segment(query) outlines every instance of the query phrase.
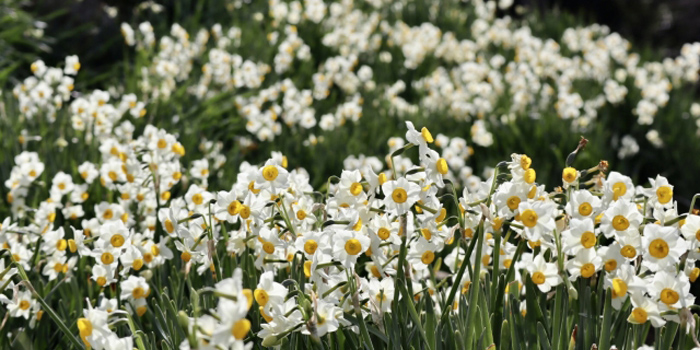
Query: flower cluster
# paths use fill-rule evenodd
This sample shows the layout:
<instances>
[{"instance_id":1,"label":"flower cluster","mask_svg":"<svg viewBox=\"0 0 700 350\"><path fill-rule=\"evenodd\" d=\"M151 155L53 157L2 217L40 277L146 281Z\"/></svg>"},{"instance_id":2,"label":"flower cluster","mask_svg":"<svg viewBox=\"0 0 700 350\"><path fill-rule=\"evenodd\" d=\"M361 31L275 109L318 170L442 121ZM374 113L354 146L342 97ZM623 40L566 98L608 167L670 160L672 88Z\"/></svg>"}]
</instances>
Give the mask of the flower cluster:
<instances>
[{"instance_id":1,"label":"flower cluster","mask_svg":"<svg viewBox=\"0 0 700 350\"><path fill-rule=\"evenodd\" d=\"M626 104L634 106L630 111L645 128L649 142L662 148L664 136L653 127L655 118L668 103L672 89L697 82L700 65L700 43L686 44L678 57L656 62L642 62L639 55L630 51L630 42L601 25L567 29L558 41L537 37L527 24L506 16L498 18L496 2L470 1L468 16L451 15L445 19L470 28L470 37L459 39L457 35L428 22L413 27L399 19L387 19L404 11L404 5L381 1L372 1L372 11L363 11L352 0L326 4L322 1L270 2L268 16L257 13L253 20L271 24L265 34L251 28L231 27L227 29L218 23L209 29L201 29L193 39L176 23L169 35L156 40L148 21L139 25L141 35L136 36L127 23L122 26L129 45L138 45L148 51L153 62L141 71L141 89L145 95L157 98L170 96L177 83L192 78L189 92L201 99L214 98L224 92L245 93L245 97L236 96L235 108L246 120L246 130L259 141L272 141L285 126L297 130L310 130L310 139L317 140L315 133L341 127L348 121L357 122L368 108L381 108L380 115L412 116L418 114L443 113L472 125L470 142L488 148L494 143L490 129L511 123L521 117L539 118L553 112L575 131L591 130L603 108ZM241 39L247 30L252 35L265 35L275 53L246 59L241 53ZM287 75L292 67L308 65L308 61L317 63L311 74L312 87L301 86ZM618 158L625 158L638 152L635 138L625 135ZM330 95L337 100L333 111L320 115L315 112ZM321 34L321 47L310 47L312 38L299 34L302 30ZM403 66L396 76L388 79L382 72L390 65ZM409 87L416 101L407 101L402 95ZM428 9L431 19L439 15L436 3ZM371 99L377 104L367 107L363 102ZM314 56L313 52L332 53ZM201 68L192 66L201 60Z\"/></svg>"},{"instance_id":2,"label":"flower cluster","mask_svg":"<svg viewBox=\"0 0 700 350\"><path fill-rule=\"evenodd\" d=\"M672 187L664 177L650 178L650 187L635 187L629 177L608 170L605 161L585 171L567 167L562 171L562 187L549 192L538 182L533 160L525 154L513 154L510 161L499 164L489 179L464 188L459 197L448 177L451 163L431 148L437 141L425 126L419 130L409 121L403 145L390 154L387 170L376 158L348 160L360 169L344 171L321 192L314 192L304 168L288 170L286 157L278 153L260 166L242 162L236 181L228 190L215 192L207 189L208 167L196 162L190 171L192 183L176 187L181 181L179 158L184 152L174 136L149 125L137 139L101 139L101 165L82 164L76 178L62 172L54 175L47 198L36 209L3 221L0 239L10 259L2 262L5 292L14 290L12 298L2 293L10 315L36 321L44 312L30 291L11 281L18 276L31 276L32 283L56 283L56 279L89 278L88 287L98 292L77 322L81 340L94 349L114 349L133 344L133 337L119 338L114 325L126 316L143 317L149 309L154 273L172 266L181 266L180 274L211 275L210 283L198 286L201 293L212 292L219 301L204 313L192 309L181 318L188 336L180 348L196 348L205 344L226 348L250 347L251 317L261 326L252 334L269 347L296 331L315 339L343 328L355 329L348 316L380 320L402 298L431 298L438 313L448 301L447 291L456 287L464 294L487 273L495 276L511 272L511 293L523 295L530 280L543 294L564 283L573 298L585 280L596 281L611 291L613 308L629 315L628 322L659 327L668 322L680 322L680 313L695 302L689 286L700 274L695 264L699 254L700 215L678 215ZM81 205L90 194L85 185L97 186L116 194L116 200L99 202L88 219ZM249 260L257 276L251 283L239 267L227 276L224 272L231 261L241 264ZM419 164L400 169L396 160L415 148ZM34 153L22 153L17 160L20 171L24 164L41 164ZM23 189L36 185L23 169L19 181ZM401 275L408 279L408 291L396 289ZM301 276L293 284L281 279L291 273ZM449 307L458 311L461 298L456 298ZM451 144L460 142L439 137L441 145ZM465 274L466 263L475 269Z\"/></svg>"}]
</instances>

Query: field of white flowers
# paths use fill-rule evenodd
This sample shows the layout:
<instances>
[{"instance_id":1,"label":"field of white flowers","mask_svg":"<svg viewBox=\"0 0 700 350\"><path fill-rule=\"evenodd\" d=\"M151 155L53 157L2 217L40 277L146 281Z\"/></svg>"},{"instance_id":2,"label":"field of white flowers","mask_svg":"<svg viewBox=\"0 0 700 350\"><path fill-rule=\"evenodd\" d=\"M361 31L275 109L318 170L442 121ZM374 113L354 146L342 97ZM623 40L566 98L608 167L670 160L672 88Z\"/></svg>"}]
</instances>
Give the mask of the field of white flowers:
<instances>
[{"instance_id":1,"label":"field of white flowers","mask_svg":"<svg viewBox=\"0 0 700 350\"><path fill-rule=\"evenodd\" d=\"M72 53L56 63L32 56L22 77L18 64L0 67L0 145L0 332L0 349L502 349L700 349L696 299L690 288L700 275L700 220L695 203L700 106L694 92L700 73L700 43L685 45L677 57L657 59L635 52L627 40L602 25L578 26L568 17L541 17L507 1L270 0L266 3L233 1L220 8L229 21L201 27L155 20L167 10L150 1L133 10L145 20L120 24L123 59L97 77ZM22 33L40 41L43 26L20 19L34 29ZM19 63L23 57L0 43L0 48ZM195 25L206 10L204 4L193 15ZM573 23L558 31L554 23Z\"/></svg>"}]
</instances>

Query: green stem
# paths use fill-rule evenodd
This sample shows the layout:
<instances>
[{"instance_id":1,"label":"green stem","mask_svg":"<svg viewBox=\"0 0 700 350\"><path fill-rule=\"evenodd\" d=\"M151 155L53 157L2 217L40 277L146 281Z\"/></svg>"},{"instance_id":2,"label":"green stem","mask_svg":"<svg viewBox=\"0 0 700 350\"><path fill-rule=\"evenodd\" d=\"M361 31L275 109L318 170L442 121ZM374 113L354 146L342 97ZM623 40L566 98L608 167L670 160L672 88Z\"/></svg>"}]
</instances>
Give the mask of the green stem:
<instances>
[{"instance_id":1,"label":"green stem","mask_svg":"<svg viewBox=\"0 0 700 350\"><path fill-rule=\"evenodd\" d=\"M32 294L42 306L43 309L48 313L50 317L58 326L61 330L68 338L73 345L75 347L79 349L85 349L82 342L71 332L69 328L56 313L37 292L32 285L25 271L21 265L17 262L13 262L17 268L20 276L24 282L25 286L29 289Z\"/></svg>"}]
</instances>

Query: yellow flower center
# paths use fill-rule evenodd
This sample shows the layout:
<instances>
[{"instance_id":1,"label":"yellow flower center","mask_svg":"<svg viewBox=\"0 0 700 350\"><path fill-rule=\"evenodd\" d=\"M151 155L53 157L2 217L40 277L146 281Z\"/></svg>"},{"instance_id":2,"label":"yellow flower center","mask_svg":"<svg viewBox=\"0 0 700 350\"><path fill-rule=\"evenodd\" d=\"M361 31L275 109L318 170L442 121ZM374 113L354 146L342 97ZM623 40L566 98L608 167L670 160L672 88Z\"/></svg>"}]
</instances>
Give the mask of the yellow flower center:
<instances>
[{"instance_id":1,"label":"yellow flower center","mask_svg":"<svg viewBox=\"0 0 700 350\"><path fill-rule=\"evenodd\" d=\"M120 234L116 234L111 237L110 242L113 247L118 248L123 246L125 242L125 238L121 235Z\"/></svg>"},{"instance_id":2,"label":"yellow flower center","mask_svg":"<svg viewBox=\"0 0 700 350\"><path fill-rule=\"evenodd\" d=\"M700 275L700 268L696 267L694 267L689 276L689 279L691 283L694 283Z\"/></svg>"},{"instance_id":3,"label":"yellow flower center","mask_svg":"<svg viewBox=\"0 0 700 350\"><path fill-rule=\"evenodd\" d=\"M106 265L109 265L113 263L114 261L114 257L111 253L107 252L103 252L101 256L101 262Z\"/></svg>"},{"instance_id":4,"label":"yellow flower center","mask_svg":"<svg viewBox=\"0 0 700 350\"><path fill-rule=\"evenodd\" d=\"M80 336L86 347L89 347L89 343L86 338L92 335L93 331L93 328L91 322L86 318L80 318L77 320L77 324L79 331Z\"/></svg>"},{"instance_id":5,"label":"yellow flower center","mask_svg":"<svg viewBox=\"0 0 700 350\"><path fill-rule=\"evenodd\" d=\"M97 284L101 287L103 287L106 283L107 282L105 277L103 276L98 276L96 280Z\"/></svg>"},{"instance_id":6,"label":"yellow flower center","mask_svg":"<svg viewBox=\"0 0 700 350\"><path fill-rule=\"evenodd\" d=\"M350 189L349 189L351 194L354 196L358 196L363 190L363 188L361 184L357 182L355 182L351 184Z\"/></svg>"},{"instance_id":7,"label":"yellow flower center","mask_svg":"<svg viewBox=\"0 0 700 350\"><path fill-rule=\"evenodd\" d=\"M441 208L438 217L434 220L438 223L444 221L447 215L447 211L445 208Z\"/></svg>"},{"instance_id":8,"label":"yellow flower center","mask_svg":"<svg viewBox=\"0 0 700 350\"><path fill-rule=\"evenodd\" d=\"M251 322L247 319L244 318L234 323L231 329L231 333L236 339L240 340L244 339L250 330L251 326Z\"/></svg>"},{"instance_id":9,"label":"yellow flower center","mask_svg":"<svg viewBox=\"0 0 700 350\"><path fill-rule=\"evenodd\" d=\"M140 306L136 308L136 312L139 317L143 316L146 312L147 310L147 306L143 305L145 306Z\"/></svg>"},{"instance_id":10,"label":"yellow flower center","mask_svg":"<svg viewBox=\"0 0 700 350\"><path fill-rule=\"evenodd\" d=\"M632 317L636 323L641 324L643 324L647 322L648 316L647 311L640 307L636 307L632 312Z\"/></svg>"},{"instance_id":11,"label":"yellow flower center","mask_svg":"<svg viewBox=\"0 0 700 350\"><path fill-rule=\"evenodd\" d=\"M377 235L383 240L385 240L389 238L390 237L390 233L389 229L385 228L386 227L382 227L377 231Z\"/></svg>"},{"instance_id":12,"label":"yellow flower center","mask_svg":"<svg viewBox=\"0 0 700 350\"><path fill-rule=\"evenodd\" d=\"M274 252L275 248L275 247L272 243L268 242L264 242L263 245L263 249L267 254L271 254Z\"/></svg>"},{"instance_id":13,"label":"yellow flower center","mask_svg":"<svg viewBox=\"0 0 700 350\"><path fill-rule=\"evenodd\" d=\"M562 176L563 180L567 183L571 183L576 180L576 178L577 172L575 168L571 167L567 167L563 169Z\"/></svg>"},{"instance_id":14,"label":"yellow flower center","mask_svg":"<svg viewBox=\"0 0 700 350\"><path fill-rule=\"evenodd\" d=\"M19 303L19 308L22 310L28 310L31 305L29 301L25 300L21 300Z\"/></svg>"},{"instance_id":15,"label":"yellow flower center","mask_svg":"<svg viewBox=\"0 0 700 350\"><path fill-rule=\"evenodd\" d=\"M394 202L399 203L404 203L408 199L406 190L400 187L395 188L392 193L392 198Z\"/></svg>"},{"instance_id":16,"label":"yellow flower center","mask_svg":"<svg viewBox=\"0 0 700 350\"><path fill-rule=\"evenodd\" d=\"M102 215L105 220L109 220L113 218L114 215L112 210L110 209L106 209Z\"/></svg>"},{"instance_id":17,"label":"yellow flower center","mask_svg":"<svg viewBox=\"0 0 700 350\"><path fill-rule=\"evenodd\" d=\"M580 215L585 216L587 216L591 214L593 209L590 203L586 202L580 204L578 210Z\"/></svg>"},{"instance_id":18,"label":"yellow flower center","mask_svg":"<svg viewBox=\"0 0 700 350\"><path fill-rule=\"evenodd\" d=\"M420 231L422 235L426 240L430 240L432 237L432 233L429 228L424 228L420 230Z\"/></svg>"},{"instance_id":19,"label":"yellow flower center","mask_svg":"<svg viewBox=\"0 0 700 350\"><path fill-rule=\"evenodd\" d=\"M381 172L378 176L378 181L380 185L382 185L387 181L387 177L386 174L382 173Z\"/></svg>"},{"instance_id":20,"label":"yellow flower center","mask_svg":"<svg viewBox=\"0 0 700 350\"><path fill-rule=\"evenodd\" d=\"M65 251L68 245L66 240L65 239L61 239L57 241L56 245L56 249L60 251Z\"/></svg>"},{"instance_id":21,"label":"yellow flower center","mask_svg":"<svg viewBox=\"0 0 700 350\"><path fill-rule=\"evenodd\" d=\"M360 230L362 227L362 222L361 218L358 218L358 220L352 227L354 231L360 231Z\"/></svg>"},{"instance_id":22,"label":"yellow flower center","mask_svg":"<svg viewBox=\"0 0 700 350\"><path fill-rule=\"evenodd\" d=\"M584 278L590 278L595 272L595 266L591 263L586 263L580 268L581 276Z\"/></svg>"},{"instance_id":23,"label":"yellow flower center","mask_svg":"<svg viewBox=\"0 0 700 350\"><path fill-rule=\"evenodd\" d=\"M191 259L191 253L187 251L183 252L182 251L180 258L186 263L190 261Z\"/></svg>"},{"instance_id":24,"label":"yellow flower center","mask_svg":"<svg viewBox=\"0 0 700 350\"><path fill-rule=\"evenodd\" d=\"M350 239L346 242L345 247L346 252L350 255L356 255L360 253L362 248L360 243L357 239L351 238L353 239Z\"/></svg>"},{"instance_id":25,"label":"yellow flower center","mask_svg":"<svg viewBox=\"0 0 700 350\"><path fill-rule=\"evenodd\" d=\"M503 259L503 264L506 269L510 268L510 267L512 263L512 259L505 259L504 261Z\"/></svg>"},{"instance_id":26,"label":"yellow flower center","mask_svg":"<svg viewBox=\"0 0 700 350\"><path fill-rule=\"evenodd\" d=\"M516 196L512 196L507 199L507 204L508 208L512 210L516 210L518 207L521 201L520 197Z\"/></svg>"},{"instance_id":27,"label":"yellow flower center","mask_svg":"<svg viewBox=\"0 0 700 350\"><path fill-rule=\"evenodd\" d=\"M630 225L630 224L627 218L622 215L616 215L612 220L612 225L615 230L620 231L624 231L628 229Z\"/></svg>"},{"instance_id":28,"label":"yellow flower center","mask_svg":"<svg viewBox=\"0 0 700 350\"><path fill-rule=\"evenodd\" d=\"M533 184L536 179L536 171L533 169L531 168L526 170L523 176L524 180L527 184Z\"/></svg>"},{"instance_id":29,"label":"yellow flower center","mask_svg":"<svg viewBox=\"0 0 700 350\"><path fill-rule=\"evenodd\" d=\"M174 231L174 227L173 223L170 219L166 219L164 223L166 230L169 233L173 233Z\"/></svg>"},{"instance_id":30,"label":"yellow flower center","mask_svg":"<svg viewBox=\"0 0 700 350\"><path fill-rule=\"evenodd\" d=\"M278 177L279 173L278 168L274 165L268 165L263 168L262 174L264 179L268 181L273 181Z\"/></svg>"},{"instance_id":31,"label":"yellow flower center","mask_svg":"<svg viewBox=\"0 0 700 350\"><path fill-rule=\"evenodd\" d=\"M143 298L145 294L145 290L142 287L138 286L132 290L132 295L134 299L136 299Z\"/></svg>"},{"instance_id":32,"label":"yellow flower center","mask_svg":"<svg viewBox=\"0 0 700 350\"><path fill-rule=\"evenodd\" d=\"M306 261L305 261L303 265L304 275L308 278L312 277L311 276L311 273L312 261L308 260Z\"/></svg>"},{"instance_id":33,"label":"yellow flower center","mask_svg":"<svg viewBox=\"0 0 700 350\"><path fill-rule=\"evenodd\" d=\"M520 164L523 169L526 170L530 168L532 162L531 158L526 155L522 155L520 159Z\"/></svg>"},{"instance_id":34,"label":"yellow flower center","mask_svg":"<svg viewBox=\"0 0 700 350\"><path fill-rule=\"evenodd\" d=\"M269 296L267 292L264 290L260 289L256 289L254 292L254 296L257 303L262 306L265 306L269 300Z\"/></svg>"},{"instance_id":35,"label":"yellow flower center","mask_svg":"<svg viewBox=\"0 0 700 350\"><path fill-rule=\"evenodd\" d=\"M630 259L631 259L637 256L636 250L633 246L629 245L626 245L621 248L620 252L622 256L627 258Z\"/></svg>"},{"instance_id":36,"label":"yellow flower center","mask_svg":"<svg viewBox=\"0 0 700 350\"><path fill-rule=\"evenodd\" d=\"M520 216L522 222L526 227L531 228L535 227L537 223L538 217L537 213L533 210L532 209L528 209L524 211L523 211Z\"/></svg>"},{"instance_id":37,"label":"yellow flower center","mask_svg":"<svg viewBox=\"0 0 700 350\"><path fill-rule=\"evenodd\" d=\"M111 181L116 181L118 177L117 173L114 171L109 171L108 173L108 177L109 177Z\"/></svg>"},{"instance_id":38,"label":"yellow flower center","mask_svg":"<svg viewBox=\"0 0 700 350\"><path fill-rule=\"evenodd\" d=\"M423 127L421 130L421 134L424 140L428 143L433 143L434 141L434 140L431 133L430 132L426 127Z\"/></svg>"},{"instance_id":39,"label":"yellow flower center","mask_svg":"<svg viewBox=\"0 0 700 350\"><path fill-rule=\"evenodd\" d=\"M249 207L245 205L243 205L243 206L241 209L240 213L239 213L241 218L244 219L244 220L249 218L251 212Z\"/></svg>"},{"instance_id":40,"label":"yellow flower center","mask_svg":"<svg viewBox=\"0 0 700 350\"><path fill-rule=\"evenodd\" d=\"M299 210L296 212L296 216L298 220L304 220L307 216L306 212L303 210Z\"/></svg>"},{"instance_id":41,"label":"yellow flower center","mask_svg":"<svg viewBox=\"0 0 700 350\"><path fill-rule=\"evenodd\" d=\"M604 265L605 270L608 272L614 271L617 267L617 261L614 259L610 259L606 261Z\"/></svg>"},{"instance_id":42,"label":"yellow flower center","mask_svg":"<svg viewBox=\"0 0 700 350\"><path fill-rule=\"evenodd\" d=\"M679 298L679 294L674 290L672 289L666 288L661 291L660 297L661 301L667 305L668 306L672 305L678 302Z\"/></svg>"},{"instance_id":43,"label":"yellow flower center","mask_svg":"<svg viewBox=\"0 0 700 350\"><path fill-rule=\"evenodd\" d=\"M203 202L203 198L202 194L198 193L197 193L192 196L192 202L196 205L201 205Z\"/></svg>"},{"instance_id":44,"label":"yellow flower center","mask_svg":"<svg viewBox=\"0 0 700 350\"><path fill-rule=\"evenodd\" d=\"M138 271L143 267L144 263L143 259L139 258L138 258L133 261L132 266L134 269L134 270Z\"/></svg>"},{"instance_id":45,"label":"yellow flower center","mask_svg":"<svg viewBox=\"0 0 700 350\"><path fill-rule=\"evenodd\" d=\"M241 203L237 200L233 200L227 207L227 212L232 216L236 215L240 212L241 208Z\"/></svg>"},{"instance_id":46,"label":"yellow flower center","mask_svg":"<svg viewBox=\"0 0 700 350\"><path fill-rule=\"evenodd\" d=\"M580 241L582 246L587 249L593 247L596 243L597 240L595 234L589 231L585 231L581 236L581 237Z\"/></svg>"},{"instance_id":47,"label":"yellow flower center","mask_svg":"<svg viewBox=\"0 0 700 350\"><path fill-rule=\"evenodd\" d=\"M673 190L668 186L662 186L657 189L656 193L658 198L659 203L664 204L668 203L673 197Z\"/></svg>"},{"instance_id":48,"label":"yellow flower center","mask_svg":"<svg viewBox=\"0 0 700 350\"><path fill-rule=\"evenodd\" d=\"M652 241L649 245L649 251L652 256L658 259L663 259L668 255L669 251L669 247L666 241L662 239L658 238Z\"/></svg>"},{"instance_id":49,"label":"yellow flower center","mask_svg":"<svg viewBox=\"0 0 700 350\"><path fill-rule=\"evenodd\" d=\"M619 278L616 278L612 280L612 296L613 298L617 298L625 296L627 292L628 288L627 284L623 280Z\"/></svg>"},{"instance_id":50,"label":"yellow flower center","mask_svg":"<svg viewBox=\"0 0 700 350\"><path fill-rule=\"evenodd\" d=\"M77 245L74 239L70 239L68 240L68 244L69 250L73 253L75 253L77 250Z\"/></svg>"},{"instance_id":51,"label":"yellow flower center","mask_svg":"<svg viewBox=\"0 0 700 350\"><path fill-rule=\"evenodd\" d=\"M310 239L306 241L304 245L304 249L307 254L312 255L314 254L318 247L318 243L314 240L312 239Z\"/></svg>"},{"instance_id":52,"label":"yellow flower center","mask_svg":"<svg viewBox=\"0 0 700 350\"><path fill-rule=\"evenodd\" d=\"M532 282L538 285L543 284L545 281L545 276L542 272L538 271L537 271L533 273L531 277Z\"/></svg>"},{"instance_id":53,"label":"yellow flower center","mask_svg":"<svg viewBox=\"0 0 700 350\"><path fill-rule=\"evenodd\" d=\"M620 197L625 195L627 190L627 186L622 182L618 182L613 185L613 199L616 200Z\"/></svg>"},{"instance_id":54,"label":"yellow flower center","mask_svg":"<svg viewBox=\"0 0 700 350\"><path fill-rule=\"evenodd\" d=\"M261 191L259 189L255 189L255 181L251 181L249 184L248 189L255 194L257 194Z\"/></svg>"},{"instance_id":55,"label":"yellow flower center","mask_svg":"<svg viewBox=\"0 0 700 350\"><path fill-rule=\"evenodd\" d=\"M167 146L167 141L164 139L159 139L157 143L157 147L160 149L165 149Z\"/></svg>"},{"instance_id":56,"label":"yellow flower center","mask_svg":"<svg viewBox=\"0 0 700 350\"><path fill-rule=\"evenodd\" d=\"M435 257L435 256L434 252L430 251L425 251L421 256L421 262L427 265L433 262Z\"/></svg>"},{"instance_id":57,"label":"yellow flower center","mask_svg":"<svg viewBox=\"0 0 700 350\"><path fill-rule=\"evenodd\" d=\"M443 158L439 158L436 163L436 169L440 174L445 175L448 173L449 169L448 165L445 159Z\"/></svg>"}]
</instances>

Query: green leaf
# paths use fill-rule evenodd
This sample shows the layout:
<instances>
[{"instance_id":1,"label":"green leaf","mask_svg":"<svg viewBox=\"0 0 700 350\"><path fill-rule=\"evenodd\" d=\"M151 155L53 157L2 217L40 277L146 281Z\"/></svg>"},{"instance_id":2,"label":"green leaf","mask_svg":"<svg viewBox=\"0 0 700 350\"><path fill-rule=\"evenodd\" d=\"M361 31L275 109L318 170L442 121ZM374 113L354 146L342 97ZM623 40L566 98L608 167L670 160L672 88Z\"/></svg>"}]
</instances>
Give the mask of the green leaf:
<instances>
[{"instance_id":1,"label":"green leaf","mask_svg":"<svg viewBox=\"0 0 700 350\"><path fill-rule=\"evenodd\" d=\"M598 347L601 349L609 349L611 340L610 337L612 318L612 312L611 297L612 299L611 289L608 289L605 295L605 301L603 315L603 322L601 328L600 336L598 342Z\"/></svg>"},{"instance_id":2,"label":"green leaf","mask_svg":"<svg viewBox=\"0 0 700 350\"><path fill-rule=\"evenodd\" d=\"M538 322L537 324L538 338L538 342L541 350L551 350L551 348L549 342L549 338L546 332L545 328L541 322Z\"/></svg>"}]
</instances>

